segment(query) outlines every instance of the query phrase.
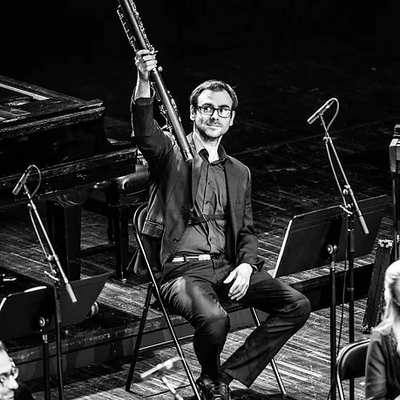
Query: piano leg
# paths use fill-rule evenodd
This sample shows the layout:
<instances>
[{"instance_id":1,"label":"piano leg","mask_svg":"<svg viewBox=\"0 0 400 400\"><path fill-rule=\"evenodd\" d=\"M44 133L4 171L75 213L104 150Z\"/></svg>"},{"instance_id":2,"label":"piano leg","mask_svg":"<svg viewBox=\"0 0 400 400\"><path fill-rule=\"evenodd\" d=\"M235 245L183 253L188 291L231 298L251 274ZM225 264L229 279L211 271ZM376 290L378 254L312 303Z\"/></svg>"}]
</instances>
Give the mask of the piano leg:
<instances>
[{"instance_id":1,"label":"piano leg","mask_svg":"<svg viewBox=\"0 0 400 400\"><path fill-rule=\"evenodd\" d=\"M85 210L107 217L108 224L107 227L107 237L112 249L115 253L116 260L115 271L115 278L122 281L126 279L124 274L132 256L129 250L129 220L131 217L133 205L129 202L125 205L121 198L121 194L117 189L114 184L112 184L103 189L98 190L103 196L95 196L89 197L83 205ZM110 246L97 249L97 252L110 251ZM92 249L82 250L81 254L94 254Z\"/></svg>"},{"instance_id":2,"label":"piano leg","mask_svg":"<svg viewBox=\"0 0 400 400\"><path fill-rule=\"evenodd\" d=\"M120 280L125 280L124 271L130 260L131 256L128 250L129 246L129 205L121 205L121 194L115 190L106 190L106 200L111 212L108 216L108 239L115 244L116 266L116 278Z\"/></svg>"},{"instance_id":3,"label":"piano leg","mask_svg":"<svg viewBox=\"0 0 400 400\"><path fill-rule=\"evenodd\" d=\"M46 201L47 211L47 219L49 236L62 267L68 279L72 281L80 279L80 253L81 231L81 225L82 205L76 204L69 206L62 205L53 201Z\"/></svg>"}]
</instances>

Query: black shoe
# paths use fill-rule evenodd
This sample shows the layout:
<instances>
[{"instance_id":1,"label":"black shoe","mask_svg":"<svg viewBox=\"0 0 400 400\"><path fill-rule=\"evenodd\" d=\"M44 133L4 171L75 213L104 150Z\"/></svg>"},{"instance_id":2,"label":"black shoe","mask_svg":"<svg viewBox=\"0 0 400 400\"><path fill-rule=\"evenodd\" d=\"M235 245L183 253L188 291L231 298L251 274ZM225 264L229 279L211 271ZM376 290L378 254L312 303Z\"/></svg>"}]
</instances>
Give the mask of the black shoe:
<instances>
[{"instance_id":1,"label":"black shoe","mask_svg":"<svg viewBox=\"0 0 400 400\"><path fill-rule=\"evenodd\" d=\"M231 400L231 393L229 387L226 383L221 382L215 383L207 376L203 376L196 380L197 387L200 393L202 400Z\"/></svg>"},{"instance_id":2,"label":"black shoe","mask_svg":"<svg viewBox=\"0 0 400 400\"><path fill-rule=\"evenodd\" d=\"M207 400L208 398L207 396L211 389L211 387L215 385L211 379L206 375L201 375L196 381L196 385L202 400Z\"/></svg>"}]
</instances>

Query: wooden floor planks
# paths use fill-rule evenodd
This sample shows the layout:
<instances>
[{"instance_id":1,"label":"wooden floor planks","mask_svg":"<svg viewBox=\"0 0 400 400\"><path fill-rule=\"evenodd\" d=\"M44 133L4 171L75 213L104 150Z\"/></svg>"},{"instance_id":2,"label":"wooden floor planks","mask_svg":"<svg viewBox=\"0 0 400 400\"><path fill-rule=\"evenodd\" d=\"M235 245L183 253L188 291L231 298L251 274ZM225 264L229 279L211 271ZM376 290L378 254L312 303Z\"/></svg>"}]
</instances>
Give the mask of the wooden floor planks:
<instances>
[{"instance_id":1,"label":"wooden floor planks","mask_svg":"<svg viewBox=\"0 0 400 400\"><path fill-rule=\"evenodd\" d=\"M361 19L368 25L364 39L351 11L337 8L341 18L334 14L334 30L324 35L326 18L312 14L323 25L318 32L309 17L310 9L300 4L293 13L278 3L260 11L260 19L251 27L258 2L245 2L247 7L224 1L218 7L192 2L201 21L204 16L213 24L211 31L198 28L197 21L190 19L199 32L191 27L189 43L170 32L184 32L185 21L175 21L171 15L151 15L157 7L148 1L150 14L143 14L146 24L154 24L151 37L159 40L160 58L165 64L165 77L183 117L185 128L190 129L187 96L201 80L221 76L237 88L240 100L235 123L224 144L228 152L249 166L253 179L253 207L256 232L259 238L260 253L269 268L274 268L289 220L296 215L343 203L327 157L322 126L317 123L308 126L306 119L329 98L336 97L340 102L340 112L330 131L332 140L350 184L358 200L384 194L388 196L388 204L377 239L391 239L393 230L392 189L387 150L396 124L400 122L397 41L393 34L389 43L379 29L375 30L381 41L380 46L371 39L370 19ZM126 44L121 27L110 16L115 7L110 2L99 2L86 14L99 16L92 21L73 15L77 37L66 51L60 46L49 51L43 34L33 47L45 60L26 66L26 47L19 58L5 57L0 73L76 97L104 99L107 111L105 130L110 137L126 139L130 136L129 101L134 82L132 53ZM115 357L130 351L142 309L147 286L132 276L124 284L110 277L99 297L99 315L62 331L66 347L109 339L116 343L107 361L63 372L65 400L170 399L174 398L156 376L144 382L133 383L131 393L124 390L129 367L129 357ZM330 383L330 315L328 307L312 313L306 325L277 353L276 360L288 393L287 400L328 399ZM0 207L0 268L17 276L21 283L31 284L50 283L44 272L48 270L28 216L26 205ZM268 367L249 389L233 382L234 399L281 399L272 370ZM82 249L107 244L106 219L85 211L82 216ZM83 276L114 271L115 256L110 252L85 257L82 266ZM143 372L175 356L174 348L168 346L158 350L142 352L136 371ZM18 363L30 356L30 348L41 346L38 335L6 342ZM166 375L186 400L193 397L181 365ZM337 306L337 329L341 336L338 349L348 342L348 304ZM247 337L252 327L230 333L222 358L226 358ZM369 336L361 331L367 299L355 301L355 340ZM284 278L290 284L330 274L327 266ZM43 379L27 381L37 400L44 400ZM196 378L200 371L190 343L185 343L184 349ZM225 15L215 23L219 10L230 11L237 24L238 11L243 18L240 29ZM356 400L364 399L364 381L356 380ZM358 35L347 35L343 20L355 23ZM356 262L357 266L374 261L376 247L371 254ZM52 399L57 399L57 377L53 374L51 380ZM150 326L160 324L158 312L150 312ZM20 22L21 42L27 43L32 31L27 34ZM86 35L90 25L107 35ZM40 22L44 14L39 4L35 4ZM308 43L303 37L309 30L312 40ZM130 249L135 251L135 242L131 234ZM29 9L27 20L35 21ZM39 203L39 211L44 215L43 203ZM54 331L48 337L54 342ZM142 1L141 11L148 6Z\"/></svg>"},{"instance_id":2,"label":"wooden floor planks","mask_svg":"<svg viewBox=\"0 0 400 400\"><path fill-rule=\"evenodd\" d=\"M292 338L288 342L275 358L288 394L288 399L326 399L329 391L330 358L329 351L329 323L330 319L328 310L321 310L312 314L305 327ZM91 400L106 398L112 400L117 399L172 398L171 394L165 393L165 387L157 377L152 377L147 381L140 383L133 383L130 394L124 391L129 365L129 360L122 360L114 363L98 365L75 371L70 372L64 376L65 392L65 398L69 400L82 398ZM235 399L272 399L285 398L279 395L279 391L271 368L267 367L249 390L245 388L238 382L233 382L232 386ZM143 372L148 370L158 363L163 362L177 354L170 347L155 351L142 353L137 368L137 372ZM185 398L190 399L192 395L182 367L178 364L173 371L167 373L166 377L175 386L180 387L179 391ZM250 332L250 328L230 334L222 356L222 360L226 359L231 352L238 347ZM369 336L360 332L365 301L359 301L356 305L356 325L355 336L358 341ZM184 351L195 374L199 374L199 368L194 356L191 344L187 342L184 346ZM344 323L341 341L342 345L347 342L348 329L346 323L348 310L344 309ZM44 399L42 391L35 391L42 386L39 382L29 382L38 400ZM355 385L356 391L356 399L363 399L363 380L357 380ZM52 394L57 398L57 389L53 380ZM340 322L340 308L338 308L338 325Z\"/></svg>"},{"instance_id":3,"label":"wooden floor planks","mask_svg":"<svg viewBox=\"0 0 400 400\"><path fill-rule=\"evenodd\" d=\"M325 309L313 312L305 327L288 342L276 358L284 382L287 388L289 399L326 399L329 391L330 361L330 323L329 310ZM158 378L154 377L143 383L134 384L130 393L125 392L124 388L129 368L129 359L124 358L64 373L65 395L66 400L81 399L115 399L172 398ZM100 311L99 315L76 326L70 327L65 337L75 338L84 332L92 331L93 339L113 334L117 326L129 325L138 320L143 303L146 286L137 281L131 279L125 284L110 278L99 297ZM41 258L41 254L27 221L26 215L16 212L18 216L10 223L3 223L0 233L3 243L7 242L11 245L2 251L3 258L7 263L7 269L19 274L23 273L39 281L47 280L43 275L44 264ZM254 205L256 226L260 236L260 250L270 268L275 265L289 217L278 215L265 218L266 207L256 201ZM266 399L281 398L272 370L268 367L249 390L237 383L233 385L235 399ZM84 211L83 217L82 248L104 241L106 225L105 219ZM114 264L114 257L112 253L104 253L86 258L83 264L83 273L88 275L102 271L112 271ZM174 349L169 346L160 350L142 353L137 369L138 372L143 372L175 355ZM181 385L180 393L189 400L192 394L183 370L179 365L168 377L174 384ZM223 360L242 342L249 332L250 328L231 333L222 356ZM283 277L287 282L291 283L316 277L329 273L329 267L323 267L316 270L306 271L295 276ZM356 326L355 331L356 339L367 337L361 330L366 300L356 301L355 308ZM389 211L381 224L379 238L391 238L391 220ZM196 377L199 372L199 367L195 359L191 343L186 343L184 348ZM44 399L43 381L39 379L28 382L38 400ZM343 307L343 328L340 347L348 342L348 306ZM52 375L52 397L57 398L57 377ZM356 384L357 399L362 399L363 381ZM342 307L337 306L337 326L340 333ZM23 348L24 344L13 343L14 349ZM373 262L373 255L365 257L366 262ZM309 210L309 204L303 205L302 210ZM292 196L287 192L288 203ZM132 251L135 244L132 236ZM328 203L325 199L320 203ZM361 265L363 260L357 260Z\"/></svg>"}]
</instances>

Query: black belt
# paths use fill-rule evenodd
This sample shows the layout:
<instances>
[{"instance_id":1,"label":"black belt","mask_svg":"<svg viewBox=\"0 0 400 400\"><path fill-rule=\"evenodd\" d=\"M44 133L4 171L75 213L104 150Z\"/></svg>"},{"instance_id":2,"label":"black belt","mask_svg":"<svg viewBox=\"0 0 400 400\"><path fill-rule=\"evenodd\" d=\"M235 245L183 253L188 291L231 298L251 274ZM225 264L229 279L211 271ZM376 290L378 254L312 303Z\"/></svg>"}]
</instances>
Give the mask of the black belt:
<instances>
[{"instance_id":1,"label":"black belt","mask_svg":"<svg viewBox=\"0 0 400 400\"><path fill-rule=\"evenodd\" d=\"M190 225L196 225L201 223L205 223L209 221L216 220L227 220L228 214L217 214L205 215L195 216L191 213L189 214L188 223Z\"/></svg>"},{"instance_id":2,"label":"black belt","mask_svg":"<svg viewBox=\"0 0 400 400\"><path fill-rule=\"evenodd\" d=\"M220 254L200 254L198 255L186 255L174 257L171 261L172 262L178 262L197 261L208 261L214 259L220 258Z\"/></svg>"}]
</instances>

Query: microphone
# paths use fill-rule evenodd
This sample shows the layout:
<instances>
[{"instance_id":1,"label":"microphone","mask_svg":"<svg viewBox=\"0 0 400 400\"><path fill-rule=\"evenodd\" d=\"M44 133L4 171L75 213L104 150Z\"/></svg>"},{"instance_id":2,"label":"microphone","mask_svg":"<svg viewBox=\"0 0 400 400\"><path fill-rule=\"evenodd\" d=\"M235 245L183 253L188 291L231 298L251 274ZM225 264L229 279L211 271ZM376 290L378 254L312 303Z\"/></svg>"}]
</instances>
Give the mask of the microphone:
<instances>
[{"instance_id":1,"label":"microphone","mask_svg":"<svg viewBox=\"0 0 400 400\"><path fill-rule=\"evenodd\" d=\"M329 100L318 109L315 113L311 115L307 121L310 124L312 124L318 117L323 115L327 109L331 107L331 106L335 100L335 98L332 98Z\"/></svg>"},{"instance_id":2,"label":"microphone","mask_svg":"<svg viewBox=\"0 0 400 400\"><path fill-rule=\"evenodd\" d=\"M147 371L141 374L140 375L140 379L143 380L147 379L149 377L154 374L162 374L167 370L169 370L173 368L175 362L180 361L181 361L181 357L174 357L164 362L159 364Z\"/></svg>"},{"instance_id":3,"label":"microphone","mask_svg":"<svg viewBox=\"0 0 400 400\"><path fill-rule=\"evenodd\" d=\"M12 192L15 196L17 195L25 184L28 178L30 173L31 165L29 165L17 183Z\"/></svg>"}]
</instances>

